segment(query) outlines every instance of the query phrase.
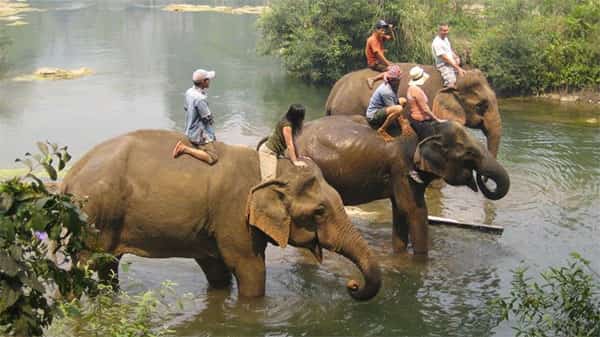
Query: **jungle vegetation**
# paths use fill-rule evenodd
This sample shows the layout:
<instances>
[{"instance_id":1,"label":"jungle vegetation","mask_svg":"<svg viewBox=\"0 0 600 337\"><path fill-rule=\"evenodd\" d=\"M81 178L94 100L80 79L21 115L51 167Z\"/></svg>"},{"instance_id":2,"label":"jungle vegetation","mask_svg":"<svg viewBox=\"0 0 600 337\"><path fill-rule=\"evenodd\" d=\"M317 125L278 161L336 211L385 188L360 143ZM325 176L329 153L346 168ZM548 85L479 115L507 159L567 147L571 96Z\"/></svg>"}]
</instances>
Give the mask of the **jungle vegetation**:
<instances>
[{"instance_id":1,"label":"jungle vegetation","mask_svg":"<svg viewBox=\"0 0 600 337\"><path fill-rule=\"evenodd\" d=\"M440 22L447 22L451 27L450 37L453 47L466 63L485 72L495 88L501 95L527 95L553 91L570 91L582 89L600 90L600 44L595 42L600 32L600 0L518 0L496 1L450 0L406 0L396 1L374 0L273 0L271 4L272 10L260 18L258 25L261 32L260 51L280 58L289 73L312 83L332 83L348 72L365 67L364 45L377 19L383 19L395 25L396 40L386 43L386 57L393 61L433 64L430 45Z\"/></svg>"},{"instance_id":2,"label":"jungle vegetation","mask_svg":"<svg viewBox=\"0 0 600 337\"><path fill-rule=\"evenodd\" d=\"M89 242L94 242L97 231L82 210L82 201L70 195L54 193L40 171L52 181L56 181L71 158L66 147L60 147L52 143L38 142L39 154L26 153L24 158L15 160L27 166L27 172L22 176L0 181L0 336L95 336L126 337L141 336L150 337L169 336L172 332L165 324L176 307L182 305L180 299L175 299L172 283L166 283L157 291L148 290L137 295L130 295L99 282L95 268L107 259L115 259L110 255L96 250Z\"/></svg>"}]
</instances>

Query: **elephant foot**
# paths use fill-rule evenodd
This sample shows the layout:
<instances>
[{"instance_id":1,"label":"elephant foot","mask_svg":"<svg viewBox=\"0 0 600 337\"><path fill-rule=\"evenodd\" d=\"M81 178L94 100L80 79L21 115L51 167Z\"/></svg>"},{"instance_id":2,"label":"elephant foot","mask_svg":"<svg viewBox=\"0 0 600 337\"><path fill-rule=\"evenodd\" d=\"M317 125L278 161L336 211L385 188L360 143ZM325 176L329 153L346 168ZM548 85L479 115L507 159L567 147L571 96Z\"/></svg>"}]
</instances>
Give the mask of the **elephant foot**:
<instances>
[{"instance_id":1,"label":"elephant foot","mask_svg":"<svg viewBox=\"0 0 600 337\"><path fill-rule=\"evenodd\" d=\"M397 254L404 253L407 251L408 246L406 242L398 238L393 238L392 241L392 246L393 252Z\"/></svg>"}]
</instances>

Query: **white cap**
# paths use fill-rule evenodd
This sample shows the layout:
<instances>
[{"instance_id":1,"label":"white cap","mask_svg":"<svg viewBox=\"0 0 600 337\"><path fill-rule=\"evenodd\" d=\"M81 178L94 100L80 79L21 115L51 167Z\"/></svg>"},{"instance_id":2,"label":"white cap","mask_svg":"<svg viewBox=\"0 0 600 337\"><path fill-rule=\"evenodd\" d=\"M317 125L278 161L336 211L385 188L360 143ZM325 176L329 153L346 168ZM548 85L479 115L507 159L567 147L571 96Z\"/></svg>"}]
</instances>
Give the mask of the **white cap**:
<instances>
[{"instance_id":1,"label":"white cap","mask_svg":"<svg viewBox=\"0 0 600 337\"><path fill-rule=\"evenodd\" d=\"M209 71L202 69L198 69L193 73L192 80L195 82L200 81L204 79L213 79L215 76L215 71Z\"/></svg>"},{"instance_id":2,"label":"white cap","mask_svg":"<svg viewBox=\"0 0 600 337\"><path fill-rule=\"evenodd\" d=\"M429 74L426 73L422 68L418 66L415 66L410 69L409 74L410 78L409 85L423 85L425 81L429 78Z\"/></svg>"}]
</instances>

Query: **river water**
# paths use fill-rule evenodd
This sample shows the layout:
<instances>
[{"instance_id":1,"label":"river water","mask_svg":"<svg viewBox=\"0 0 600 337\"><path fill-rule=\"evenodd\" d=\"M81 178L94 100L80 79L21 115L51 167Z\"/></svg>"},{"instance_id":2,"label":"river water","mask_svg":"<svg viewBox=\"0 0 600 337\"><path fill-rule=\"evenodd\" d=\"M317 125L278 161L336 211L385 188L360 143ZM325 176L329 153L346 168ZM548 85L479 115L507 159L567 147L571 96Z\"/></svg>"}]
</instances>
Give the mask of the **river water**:
<instances>
[{"instance_id":1,"label":"river water","mask_svg":"<svg viewBox=\"0 0 600 337\"><path fill-rule=\"evenodd\" d=\"M427 261L391 253L391 213L388 201L380 201L347 210L380 259L384 281L380 294L369 303L356 303L347 295L344 285L348 277L356 272L348 261L327 252L322 266L297 248L267 248L267 293L264 299L247 301L238 299L235 291L209 291L203 274L193 261L182 259L151 260L125 256L131 267L123 273L125 290L155 289L166 279L176 282L178 293L192 293L192 299L174 322L177 336L262 335L267 336L512 336L509 324L494 326L485 302L510 291L511 271L520 266L527 266L532 276L552 265L563 265L574 250L592 261L591 267L600 272L600 126L600 108L552 104L530 100L502 100L500 104L504 129L499 159L511 176L511 190L504 199L492 202L464 187L445 186L440 190L430 189L427 196L430 214L472 222L505 226L501 236L442 226L431 226L431 252ZM182 129L184 118L182 107L183 93L190 85L191 72L197 68L216 69L217 75L209 91L211 108L216 117L217 138L228 143L252 145L268 132L290 103L299 102L307 106L309 120L322 116L328 88L308 85L287 77L277 59L256 55L256 16L215 13L173 13L160 10L165 1L92 0L88 1L29 1L32 6L46 11L24 14L25 26L7 27L0 21L0 32L12 40L0 70L0 169L14 169L14 159L35 148L35 141L46 140L68 145L75 159L103 140L138 128ZM85 66L95 70L92 76L66 81L18 82L11 78L33 72L38 67L79 68Z\"/></svg>"}]
</instances>

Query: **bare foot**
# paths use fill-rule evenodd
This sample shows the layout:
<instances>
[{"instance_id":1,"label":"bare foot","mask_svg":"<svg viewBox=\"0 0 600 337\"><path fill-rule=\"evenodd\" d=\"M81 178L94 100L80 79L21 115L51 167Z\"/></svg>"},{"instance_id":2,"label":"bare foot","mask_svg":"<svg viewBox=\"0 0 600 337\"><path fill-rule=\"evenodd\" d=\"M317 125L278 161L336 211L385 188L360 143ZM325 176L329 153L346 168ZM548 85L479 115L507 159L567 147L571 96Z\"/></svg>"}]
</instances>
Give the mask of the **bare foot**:
<instances>
[{"instance_id":1,"label":"bare foot","mask_svg":"<svg viewBox=\"0 0 600 337\"><path fill-rule=\"evenodd\" d=\"M390 142L394 140L395 139L384 130L382 129L378 129L377 132L383 139L386 142Z\"/></svg>"},{"instance_id":2,"label":"bare foot","mask_svg":"<svg viewBox=\"0 0 600 337\"><path fill-rule=\"evenodd\" d=\"M181 141L178 141L174 147L172 153L173 158L177 158L181 153L182 145L183 145Z\"/></svg>"},{"instance_id":3,"label":"bare foot","mask_svg":"<svg viewBox=\"0 0 600 337\"><path fill-rule=\"evenodd\" d=\"M369 89L372 89L374 84L374 79L370 78L369 78L368 77L367 82Z\"/></svg>"}]
</instances>

